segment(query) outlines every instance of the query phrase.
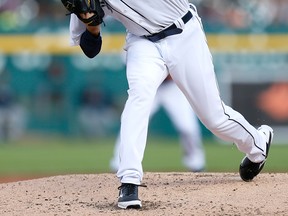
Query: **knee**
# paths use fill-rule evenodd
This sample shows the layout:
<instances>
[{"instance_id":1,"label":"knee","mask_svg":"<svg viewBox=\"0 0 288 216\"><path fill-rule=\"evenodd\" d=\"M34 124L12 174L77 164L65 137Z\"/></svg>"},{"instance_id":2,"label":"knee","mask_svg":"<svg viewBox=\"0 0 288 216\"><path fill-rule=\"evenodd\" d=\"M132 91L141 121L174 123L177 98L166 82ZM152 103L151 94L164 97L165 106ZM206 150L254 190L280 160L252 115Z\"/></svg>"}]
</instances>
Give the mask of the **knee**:
<instances>
[{"instance_id":1,"label":"knee","mask_svg":"<svg viewBox=\"0 0 288 216\"><path fill-rule=\"evenodd\" d=\"M138 104L152 104L153 101L156 93L157 89L148 88L144 86L140 86L138 87L133 89L129 89L128 92L128 99L132 101L133 103Z\"/></svg>"},{"instance_id":2,"label":"knee","mask_svg":"<svg viewBox=\"0 0 288 216\"><path fill-rule=\"evenodd\" d=\"M216 119L214 118L215 119L211 118L206 118L206 119L202 121L206 128L212 132L213 133L217 133L217 132L222 130L225 122L225 120L221 119L214 120Z\"/></svg>"}]
</instances>

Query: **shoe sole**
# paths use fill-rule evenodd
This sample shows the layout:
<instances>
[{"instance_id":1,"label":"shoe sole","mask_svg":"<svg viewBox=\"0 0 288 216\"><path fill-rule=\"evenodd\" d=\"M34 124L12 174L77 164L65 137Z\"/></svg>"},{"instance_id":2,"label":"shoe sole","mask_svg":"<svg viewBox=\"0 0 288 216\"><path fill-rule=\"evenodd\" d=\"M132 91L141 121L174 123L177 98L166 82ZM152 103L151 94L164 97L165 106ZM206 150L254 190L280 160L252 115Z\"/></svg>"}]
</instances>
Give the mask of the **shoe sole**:
<instances>
[{"instance_id":1,"label":"shoe sole","mask_svg":"<svg viewBox=\"0 0 288 216\"><path fill-rule=\"evenodd\" d=\"M247 182L252 181L254 177L255 177L260 173L264 166L266 162L271 144L273 139L273 129L270 127L266 125L263 125L259 128L264 128L269 132L269 136L268 143L266 141L266 158L260 163L254 163L250 161L247 157L244 157L240 165L239 170L240 176L242 180ZM250 169L247 168L247 165L242 165L246 163L250 163ZM253 167L254 166L258 166L258 170L256 172ZM243 169L247 169L246 170L243 174Z\"/></svg>"},{"instance_id":2,"label":"shoe sole","mask_svg":"<svg viewBox=\"0 0 288 216\"><path fill-rule=\"evenodd\" d=\"M138 209L142 207L141 201L139 200L132 200L134 201L119 202L118 203L118 207L124 209Z\"/></svg>"}]
</instances>

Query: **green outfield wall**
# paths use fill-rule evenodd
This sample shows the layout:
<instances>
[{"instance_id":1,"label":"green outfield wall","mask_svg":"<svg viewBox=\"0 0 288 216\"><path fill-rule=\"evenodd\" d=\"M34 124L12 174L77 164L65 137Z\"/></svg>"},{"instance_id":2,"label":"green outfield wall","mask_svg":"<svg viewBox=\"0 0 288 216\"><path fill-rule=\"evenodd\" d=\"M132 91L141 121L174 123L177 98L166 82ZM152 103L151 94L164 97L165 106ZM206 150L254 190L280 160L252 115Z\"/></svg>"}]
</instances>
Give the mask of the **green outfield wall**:
<instances>
[{"instance_id":1,"label":"green outfield wall","mask_svg":"<svg viewBox=\"0 0 288 216\"><path fill-rule=\"evenodd\" d=\"M80 133L79 124L77 117L82 104L81 95L85 89L90 88L102 93L110 100L107 106L112 107L115 115L114 122L109 128L109 133L114 134L118 131L120 115L126 99L127 84L125 76L125 67L122 57L122 51L126 36L122 33L107 34L103 34L103 46L101 54L93 59L86 58L82 53L79 47L70 47L68 34L0 34L0 61L1 83L9 86L17 102L21 104L27 110L27 130L46 132L53 132L71 135ZM207 34L207 40L213 55L216 73L219 78L220 89L224 99L230 104L240 109L245 109L245 102L247 98L239 96L235 93L247 89L260 91L280 82L288 83L288 34ZM159 134L176 134L163 110L160 111L151 122L150 131ZM273 119L269 113L260 113L256 106L252 114L245 110L245 116L253 116L259 119L263 118L282 128L288 123L285 110L282 114L283 120ZM205 136L211 135L203 127ZM253 120L256 125L264 122ZM239 100L234 99L237 95ZM259 76L263 78L259 80Z\"/></svg>"}]
</instances>

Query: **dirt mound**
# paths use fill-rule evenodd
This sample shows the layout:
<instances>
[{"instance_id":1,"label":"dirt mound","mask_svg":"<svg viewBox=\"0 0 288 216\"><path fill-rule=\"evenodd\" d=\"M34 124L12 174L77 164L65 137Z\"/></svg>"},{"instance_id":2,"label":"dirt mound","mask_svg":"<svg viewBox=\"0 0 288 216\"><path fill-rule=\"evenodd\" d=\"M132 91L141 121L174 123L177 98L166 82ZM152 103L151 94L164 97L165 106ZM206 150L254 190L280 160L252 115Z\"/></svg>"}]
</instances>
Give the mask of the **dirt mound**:
<instances>
[{"instance_id":1,"label":"dirt mound","mask_svg":"<svg viewBox=\"0 0 288 216\"><path fill-rule=\"evenodd\" d=\"M108 215L143 215L147 216L170 215L247 215L287 215L288 209L288 198L287 194L288 188L288 174L275 173L275 174L262 173L251 182L247 183L242 181L237 173L150 173L145 173L143 183L147 185L147 188L139 187L139 196L142 201L143 208L139 210L122 210L117 207L117 199L119 182L114 174L76 175L70 175L58 176L0 184L0 216L16 216L14 215L35 216L49 215L53 216Z\"/></svg>"}]
</instances>

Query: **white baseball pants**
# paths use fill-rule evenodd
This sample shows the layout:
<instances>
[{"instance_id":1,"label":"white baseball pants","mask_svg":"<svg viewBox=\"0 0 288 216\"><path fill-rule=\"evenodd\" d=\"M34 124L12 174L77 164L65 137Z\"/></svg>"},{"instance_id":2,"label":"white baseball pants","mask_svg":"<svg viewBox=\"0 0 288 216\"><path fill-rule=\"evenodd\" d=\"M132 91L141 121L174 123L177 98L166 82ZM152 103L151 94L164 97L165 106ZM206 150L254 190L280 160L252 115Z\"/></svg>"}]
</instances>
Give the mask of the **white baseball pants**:
<instances>
[{"instance_id":1,"label":"white baseball pants","mask_svg":"<svg viewBox=\"0 0 288 216\"><path fill-rule=\"evenodd\" d=\"M127 183L140 184L143 177L142 161L146 143L149 115L157 89L162 82L170 72L173 79L185 95L199 119L211 132L223 140L233 142L237 145L238 149L246 154L251 161L258 162L265 160L266 144L264 139L257 130L253 126L249 124L241 114L224 104L220 97L214 72L214 68L211 55L199 19L193 10L194 17L184 26L183 33L167 37L155 43L143 38L128 33L126 41L127 57L127 78L129 86L128 95L128 99L122 114L121 125L120 164L117 175L122 183Z\"/></svg>"},{"instance_id":2,"label":"white baseball pants","mask_svg":"<svg viewBox=\"0 0 288 216\"><path fill-rule=\"evenodd\" d=\"M191 107L186 98L177 86L172 80L169 80L160 85L157 92L155 97L150 115L150 120L157 111L158 111L160 107L164 108L168 116L179 134L180 139L183 150L183 154L182 161L184 165L188 170L193 171L199 171L205 169L205 154L202 141L202 136L199 123ZM113 157L110 162L110 166L113 171L117 171L119 167L119 155L120 139L118 135L115 145Z\"/></svg>"}]
</instances>

